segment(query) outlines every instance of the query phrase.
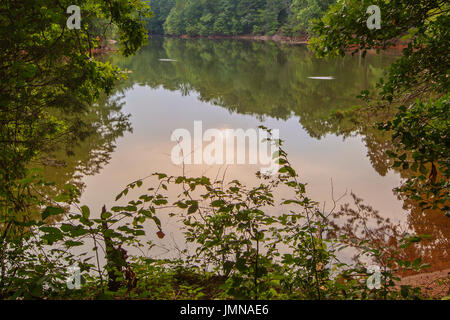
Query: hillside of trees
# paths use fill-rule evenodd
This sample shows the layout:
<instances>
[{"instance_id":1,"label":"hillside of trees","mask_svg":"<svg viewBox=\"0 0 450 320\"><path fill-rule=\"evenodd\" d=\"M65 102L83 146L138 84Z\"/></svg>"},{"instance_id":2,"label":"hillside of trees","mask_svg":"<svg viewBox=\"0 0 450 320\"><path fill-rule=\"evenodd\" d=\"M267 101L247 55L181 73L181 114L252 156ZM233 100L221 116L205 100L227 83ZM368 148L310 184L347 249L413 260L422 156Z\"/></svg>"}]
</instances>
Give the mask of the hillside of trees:
<instances>
[{"instance_id":1,"label":"hillside of trees","mask_svg":"<svg viewBox=\"0 0 450 320\"><path fill-rule=\"evenodd\" d=\"M310 22L316 18L320 18L335 0L147 0L155 15L148 20L147 27L150 34L159 34L201 36L220 35L224 36L235 35L270 35L281 34L285 36L305 36L310 30Z\"/></svg>"}]
</instances>

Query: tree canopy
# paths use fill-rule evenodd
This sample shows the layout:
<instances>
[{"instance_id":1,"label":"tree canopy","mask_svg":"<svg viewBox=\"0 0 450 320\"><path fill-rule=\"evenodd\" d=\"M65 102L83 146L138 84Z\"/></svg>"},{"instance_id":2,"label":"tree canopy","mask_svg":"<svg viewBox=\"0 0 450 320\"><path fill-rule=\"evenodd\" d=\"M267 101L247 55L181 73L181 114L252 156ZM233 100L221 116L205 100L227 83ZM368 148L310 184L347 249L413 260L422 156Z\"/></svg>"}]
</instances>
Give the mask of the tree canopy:
<instances>
[{"instance_id":1,"label":"tree canopy","mask_svg":"<svg viewBox=\"0 0 450 320\"><path fill-rule=\"evenodd\" d=\"M193 36L224 35L268 35L281 34L289 36L298 35L304 35L310 31L310 22L315 18L320 18L334 0L175 0L147 0L155 14L155 18L149 19L148 26L150 34L189 35Z\"/></svg>"},{"instance_id":2,"label":"tree canopy","mask_svg":"<svg viewBox=\"0 0 450 320\"><path fill-rule=\"evenodd\" d=\"M99 44L98 36L111 29L116 33L121 53L126 56L131 55L144 44L147 38L144 17L151 17L150 7L142 1L111 1L107 0L93 1L44 0L40 1L25 0L7 0L0 3L0 42L2 49L0 55L1 98L0 129L0 195L10 195L12 181L23 176L26 165L38 152L49 148L54 140L63 136L71 130L81 129L81 117L102 93L111 91L116 80L122 77L119 69L94 58L91 51ZM66 11L70 5L78 5L81 9L81 29L69 29L66 23L69 16ZM73 114L71 121L55 116L55 111L65 115Z\"/></svg>"}]
</instances>

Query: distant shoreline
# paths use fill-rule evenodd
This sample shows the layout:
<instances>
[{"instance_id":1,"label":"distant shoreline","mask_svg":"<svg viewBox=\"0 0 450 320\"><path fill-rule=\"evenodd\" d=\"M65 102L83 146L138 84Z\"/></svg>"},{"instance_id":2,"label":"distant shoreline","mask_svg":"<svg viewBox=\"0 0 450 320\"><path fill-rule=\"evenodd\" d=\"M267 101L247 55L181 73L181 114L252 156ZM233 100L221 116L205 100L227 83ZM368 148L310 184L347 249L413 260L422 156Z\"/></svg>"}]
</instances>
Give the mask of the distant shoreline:
<instances>
[{"instance_id":1,"label":"distant shoreline","mask_svg":"<svg viewBox=\"0 0 450 320\"><path fill-rule=\"evenodd\" d=\"M165 37L169 38L192 39L230 39L247 40L268 41L272 41L282 43L297 45L301 45L308 44L308 38L301 38L284 36L276 35L271 36L265 35L217 35L203 36L197 35L193 36L189 35L155 35L149 34L149 37Z\"/></svg>"},{"instance_id":2,"label":"distant shoreline","mask_svg":"<svg viewBox=\"0 0 450 320\"><path fill-rule=\"evenodd\" d=\"M256 41L272 41L284 44L299 45L306 45L309 43L309 39L305 37L302 38L277 35L270 36L266 35L217 35L203 36L197 35L193 36L189 35L156 35L149 34L149 37L173 38L184 39L212 39L210 40L225 39L247 40ZM398 51L402 50L408 46L408 42L398 41L396 44L388 47L385 49L391 50ZM376 53L377 49L369 49L368 52L370 55ZM356 48L353 46L346 49L349 51L353 50Z\"/></svg>"}]
</instances>

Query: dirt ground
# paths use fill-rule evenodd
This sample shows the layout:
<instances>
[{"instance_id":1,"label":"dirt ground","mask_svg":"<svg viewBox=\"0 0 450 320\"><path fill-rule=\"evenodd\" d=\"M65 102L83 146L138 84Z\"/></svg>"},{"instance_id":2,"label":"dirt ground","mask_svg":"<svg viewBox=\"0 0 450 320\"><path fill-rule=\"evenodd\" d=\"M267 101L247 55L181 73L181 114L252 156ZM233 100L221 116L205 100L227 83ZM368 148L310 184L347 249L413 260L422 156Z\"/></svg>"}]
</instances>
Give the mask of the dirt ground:
<instances>
[{"instance_id":1,"label":"dirt ground","mask_svg":"<svg viewBox=\"0 0 450 320\"><path fill-rule=\"evenodd\" d=\"M398 285L410 285L414 287L422 287L422 292L425 296L433 298L441 298L450 295L450 269L445 270L437 271L429 273L423 273L404 277L399 283ZM447 281L443 284L439 285L438 280Z\"/></svg>"}]
</instances>

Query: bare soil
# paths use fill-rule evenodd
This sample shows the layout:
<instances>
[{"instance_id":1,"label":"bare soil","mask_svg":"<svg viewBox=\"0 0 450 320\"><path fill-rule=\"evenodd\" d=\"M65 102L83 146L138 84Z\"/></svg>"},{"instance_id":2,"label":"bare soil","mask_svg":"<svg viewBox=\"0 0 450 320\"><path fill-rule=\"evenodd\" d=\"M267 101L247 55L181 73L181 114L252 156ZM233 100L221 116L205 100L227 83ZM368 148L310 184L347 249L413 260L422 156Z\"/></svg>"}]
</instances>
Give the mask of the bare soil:
<instances>
[{"instance_id":1,"label":"bare soil","mask_svg":"<svg viewBox=\"0 0 450 320\"><path fill-rule=\"evenodd\" d=\"M398 286L405 285L410 285L413 287L418 287L422 288L422 293L426 296L432 298L439 299L450 295L450 269L446 269L444 270L427 273L422 273L408 276L404 277L399 281ZM440 279L444 284L438 284Z\"/></svg>"}]
</instances>

